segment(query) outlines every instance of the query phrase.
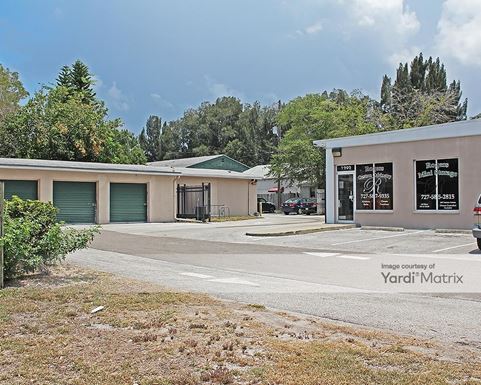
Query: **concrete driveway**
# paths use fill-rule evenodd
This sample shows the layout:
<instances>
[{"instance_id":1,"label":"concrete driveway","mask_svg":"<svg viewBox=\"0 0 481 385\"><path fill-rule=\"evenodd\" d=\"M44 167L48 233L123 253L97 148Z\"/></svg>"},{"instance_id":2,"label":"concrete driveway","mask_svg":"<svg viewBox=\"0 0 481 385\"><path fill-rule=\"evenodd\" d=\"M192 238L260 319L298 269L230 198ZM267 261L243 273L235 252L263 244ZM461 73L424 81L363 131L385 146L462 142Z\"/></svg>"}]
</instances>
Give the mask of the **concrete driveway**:
<instances>
[{"instance_id":1,"label":"concrete driveway","mask_svg":"<svg viewBox=\"0 0 481 385\"><path fill-rule=\"evenodd\" d=\"M69 256L70 261L82 265L183 290L206 292L222 298L260 304L279 309L300 312L347 323L425 337L438 339L481 347L479 324L481 313L480 287L481 277L481 254L476 251L471 237L467 234L439 234L432 232L409 231L397 233L354 229L278 238L254 238L245 236L246 230L262 226L286 226L292 223L310 223L323 220L319 217L273 215L250 221L208 224L187 223L106 225L90 249ZM401 265L407 266L416 273L457 274L463 277L463 284L387 284L381 273L397 275L406 271Z\"/></svg>"}]
</instances>

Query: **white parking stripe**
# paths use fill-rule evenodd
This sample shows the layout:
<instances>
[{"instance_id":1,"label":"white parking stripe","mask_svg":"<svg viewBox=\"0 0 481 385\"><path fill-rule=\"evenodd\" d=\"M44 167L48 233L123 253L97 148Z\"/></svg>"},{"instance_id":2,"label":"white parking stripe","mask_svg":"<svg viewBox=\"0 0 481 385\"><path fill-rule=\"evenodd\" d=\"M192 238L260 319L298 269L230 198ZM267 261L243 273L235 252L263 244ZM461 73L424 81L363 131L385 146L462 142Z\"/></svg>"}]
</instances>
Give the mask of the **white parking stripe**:
<instances>
[{"instance_id":1,"label":"white parking stripe","mask_svg":"<svg viewBox=\"0 0 481 385\"><path fill-rule=\"evenodd\" d=\"M209 282L224 283L232 284L236 284L252 286L259 286L258 284L245 280L238 278L223 278L219 279L213 279L209 280Z\"/></svg>"},{"instance_id":2,"label":"white parking stripe","mask_svg":"<svg viewBox=\"0 0 481 385\"><path fill-rule=\"evenodd\" d=\"M339 255L335 258L349 259L362 260L369 260L372 258L368 257L355 256L349 255Z\"/></svg>"},{"instance_id":3,"label":"white parking stripe","mask_svg":"<svg viewBox=\"0 0 481 385\"><path fill-rule=\"evenodd\" d=\"M322 258L330 257L338 255L340 253L333 253L315 252L304 252L304 254L309 255L316 256Z\"/></svg>"},{"instance_id":4,"label":"white parking stripe","mask_svg":"<svg viewBox=\"0 0 481 385\"><path fill-rule=\"evenodd\" d=\"M192 277L205 279L210 278L213 276L209 275L202 274L190 272L182 272L184 273L180 273L180 275L188 276Z\"/></svg>"},{"instance_id":5,"label":"white parking stripe","mask_svg":"<svg viewBox=\"0 0 481 385\"><path fill-rule=\"evenodd\" d=\"M370 241L377 240L392 238L406 236L416 234L427 231L429 230L421 230L419 231L411 232L407 233L392 235L388 236L371 238L365 239L355 240L342 242L331 244L333 246L348 244L355 243Z\"/></svg>"},{"instance_id":6,"label":"white parking stripe","mask_svg":"<svg viewBox=\"0 0 481 385\"><path fill-rule=\"evenodd\" d=\"M432 251L433 253L437 253L440 252L457 248L469 246L475 246L475 243L471 242L470 243L461 245L454 246L445 248Z\"/></svg>"}]
</instances>

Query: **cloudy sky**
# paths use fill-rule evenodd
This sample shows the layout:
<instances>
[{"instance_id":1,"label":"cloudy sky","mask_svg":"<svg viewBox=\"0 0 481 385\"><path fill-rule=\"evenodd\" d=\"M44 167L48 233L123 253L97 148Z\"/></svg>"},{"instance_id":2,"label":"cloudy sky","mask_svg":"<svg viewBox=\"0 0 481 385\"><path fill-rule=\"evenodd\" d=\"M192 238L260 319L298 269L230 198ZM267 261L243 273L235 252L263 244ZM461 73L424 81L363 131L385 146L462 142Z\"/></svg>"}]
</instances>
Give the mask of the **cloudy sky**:
<instances>
[{"instance_id":1,"label":"cloudy sky","mask_svg":"<svg viewBox=\"0 0 481 385\"><path fill-rule=\"evenodd\" d=\"M224 95L234 95L247 102L258 100L265 104L331 88L360 89L377 99L382 75L386 73L393 75L398 62L409 60L422 50L425 56L440 56L447 66L449 80L460 79L464 93L469 99L469 115L481 113L481 0L199 0L86 0L80 1L58 0L2 0L0 4L0 63L20 73L22 80L31 93L41 85L53 82L61 66L80 59L87 63L97 78L97 94L106 101L112 117L121 117L129 129L138 133L150 113L169 120L179 117L185 109Z\"/></svg>"}]
</instances>

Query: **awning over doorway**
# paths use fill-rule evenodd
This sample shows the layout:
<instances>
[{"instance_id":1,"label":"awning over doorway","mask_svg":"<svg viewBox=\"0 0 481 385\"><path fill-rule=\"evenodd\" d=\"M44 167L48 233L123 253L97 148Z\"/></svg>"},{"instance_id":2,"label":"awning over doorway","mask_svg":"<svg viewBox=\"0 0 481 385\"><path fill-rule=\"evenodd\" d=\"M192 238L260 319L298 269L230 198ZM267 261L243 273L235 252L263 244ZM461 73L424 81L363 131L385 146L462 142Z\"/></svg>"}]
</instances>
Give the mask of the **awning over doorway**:
<instances>
[{"instance_id":1,"label":"awning over doorway","mask_svg":"<svg viewBox=\"0 0 481 385\"><path fill-rule=\"evenodd\" d=\"M277 187L273 187L267 190L269 191L267 192L271 193L275 193L279 192L283 193L284 191L284 187L281 187L280 189Z\"/></svg>"}]
</instances>

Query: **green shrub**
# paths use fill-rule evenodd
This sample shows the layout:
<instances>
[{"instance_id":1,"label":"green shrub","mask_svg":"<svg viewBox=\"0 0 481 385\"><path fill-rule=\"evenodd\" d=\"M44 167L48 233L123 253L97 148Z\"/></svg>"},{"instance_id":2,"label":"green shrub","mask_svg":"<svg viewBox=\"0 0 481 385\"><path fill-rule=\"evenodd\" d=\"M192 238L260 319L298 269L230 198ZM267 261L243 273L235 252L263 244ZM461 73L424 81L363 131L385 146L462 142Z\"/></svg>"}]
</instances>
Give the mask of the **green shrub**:
<instances>
[{"instance_id":1,"label":"green shrub","mask_svg":"<svg viewBox=\"0 0 481 385\"><path fill-rule=\"evenodd\" d=\"M56 220L57 210L52 203L29 200L23 200L15 196L10 200L5 202L4 225L4 236L2 240L4 247L4 273L7 280L23 274L42 270L63 260L67 254L73 251L87 247L99 230L99 226L80 230L69 228L63 228Z\"/></svg>"}]
</instances>

